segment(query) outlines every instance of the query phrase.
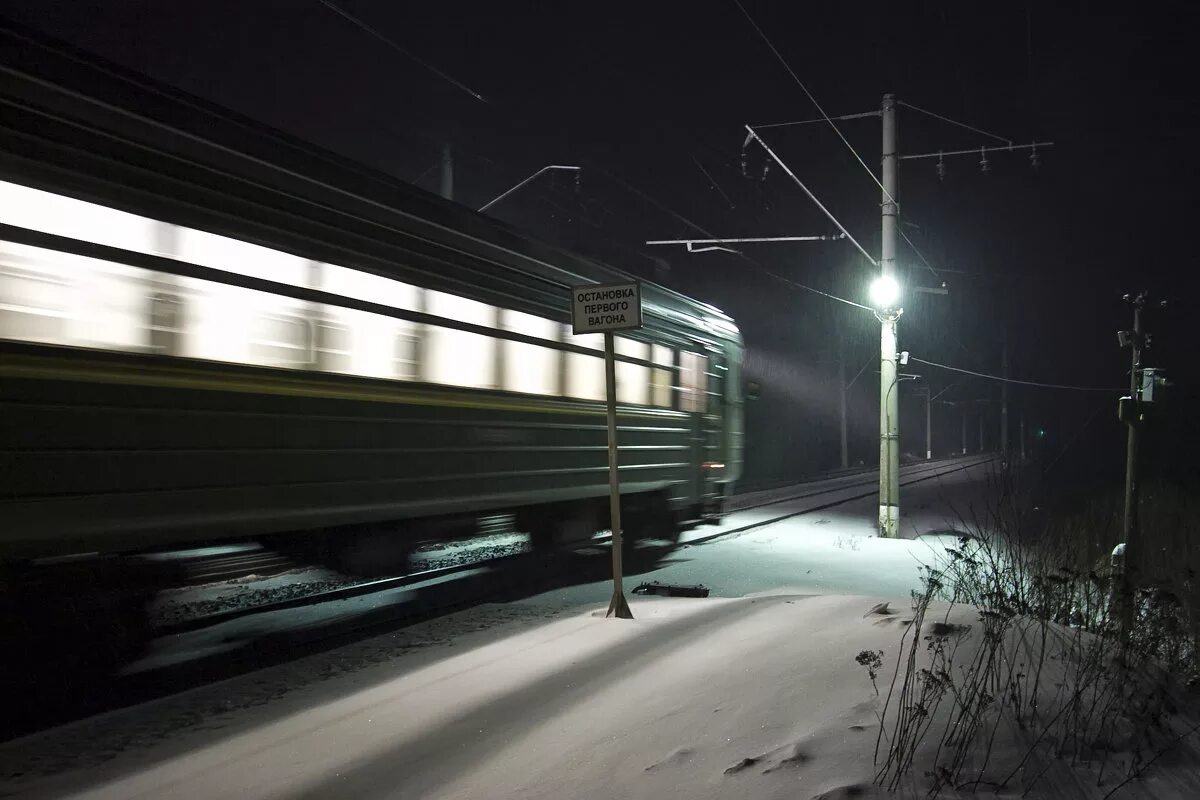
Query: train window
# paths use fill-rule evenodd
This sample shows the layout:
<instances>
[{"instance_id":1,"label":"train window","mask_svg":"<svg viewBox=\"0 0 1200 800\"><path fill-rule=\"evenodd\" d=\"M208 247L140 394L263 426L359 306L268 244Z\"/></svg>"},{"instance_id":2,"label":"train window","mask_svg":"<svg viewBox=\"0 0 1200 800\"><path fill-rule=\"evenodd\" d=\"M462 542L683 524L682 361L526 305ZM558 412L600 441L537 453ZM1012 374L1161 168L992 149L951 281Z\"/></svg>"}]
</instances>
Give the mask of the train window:
<instances>
[{"instance_id":1,"label":"train window","mask_svg":"<svg viewBox=\"0 0 1200 800\"><path fill-rule=\"evenodd\" d=\"M547 395L558 394L558 375L559 351L530 343L502 340L498 343L504 350L503 366L504 364L503 388L510 391ZM557 340L561 325L551 320L524 313L506 309L501 312L501 323L504 330L553 342Z\"/></svg>"},{"instance_id":2,"label":"train window","mask_svg":"<svg viewBox=\"0 0 1200 800\"><path fill-rule=\"evenodd\" d=\"M143 279L149 274L140 269L60 252L4 242L0 248L0 333L4 338L110 349L143 349L147 337L143 316Z\"/></svg>"},{"instance_id":3,"label":"train window","mask_svg":"<svg viewBox=\"0 0 1200 800\"><path fill-rule=\"evenodd\" d=\"M566 394L571 397L590 400L605 400L606 396L604 361L602 353L595 356L569 352L566 359L567 367ZM593 334L571 335L567 327L563 335L567 343L599 351L603 351L603 334Z\"/></svg>"},{"instance_id":4,"label":"train window","mask_svg":"<svg viewBox=\"0 0 1200 800\"><path fill-rule=\"evenodd\" d=\"M706 376L707 360L705 356L694 352L682 351L680 362L680 376L681 396L680 409L687 412L702 413L706 407Z\"/></svg>"},{"instance_id":5,"label":"train window","mask_svg":"<svg viewBox=\"0 0 1200 800\"><path fill-rule=\"evenodd\" d=\"M253 363L270 366L299 368L314 365L315 358L313 335L314 329L311 321L298 314L258 315L253 324L250 345L250 358Z\"/></svg>"},{"instance_id":6,"label":"train window","mask_svg":"<svg viewBox=\"0 0 1200 800\"><path fill-rule=\"evenodd\" d=\"M419 327L415 325L401 325L396 328L393 352L393 371L394 377L407 380L417 380L419 367Z\"/></svg>"},{"instance_id":7,"label":"train window","mask_svg":"<svg viewBox=\"0 0 1200 800\"><path fill-rule=\"evenodd\" d=\"M425 349L424 377L431 382L478 388L491 388L496 385L495 360L497 340L489 336L440 326L426 326L425 331ZM493 306L442 292L426 291L426 310L430 314L474 325L493 326L497 312Z\"/></svg>"},{"instance_id":8,"label":"train window","mask_svg":"<svg viewBox=\"0 0 1200 800\"><path fill-rule=\"evenodd\" d=\"M650 371L648 367L617 360L615 364L615 375L618 402L624 403L646 405L650 404ZM650 348L648 343L620 337L614 337L614 350L616 354L638 358L642 360L649 360Z\"/></svg>"},{"instance_id":9,"label":"train window","mask_svg":"<svg viewBox=\"0 0 1200 800\"><path fill-rule=\"evenodd\" d=\"M314 320L315 332L315 364L318 369L329 372L346 373L354 372L353 332L349 326L323 316Z\"/></svg>"},{"instance_id":10,"label":"train window","mask_svg":"<svg viewBox=\"0 0 1200 800\"><path fill-rule=\"evenodd\" d=\"M262 346L253 344L272 337L265 323L260 324L260 318L286 314L301 307L299 301L281 302L289 299L262 292L199 279L185 278L181 280L182 300L187 310L187 332L183 345L183 356L221 361L275 365L274 359L263 360L266 354Z\"/></svg>"},{"instance_id":11,"label":"train window","mask_svg":"<svg viewBox=\"0 0 1200 800\"><path fill-rule=\"evenodd\" d=\"M39 231L144 253L156 253L157 222L144 217L84 201L0 180L0 207L4 208L4 223Z\"/></svg>"},{"instance_id":12,"label":"train window","mask_svg":"<svg viewBox=\"0 0 1200 800\"><path fill-rule=\"evenodd\" d=\"M145 300L149 272L135 267L63 254L58 257L65 259L65 264L73 280L75 306L68 323L69 337L72 344L109 349L136 350L144 349L148 343Z\"/></svg>"},{"instance_id":13,"label":"train window","mask_svg":"<svg viewBox=\"0 0 1200 800\"><path fill-rule=\"evenodd\" d=\"M0 243L0 338L55 343L61 342L65 336L68 311L63 305L69 288L68 277L41 256L51 252L9 243Z\"/></svg>"},{"instance_id":14,"label":"train window","mask_svg":"<svg viewBox=\"0 0 1200 800\"><path fill-rule=\"evenodd\" d=\"M191 279L187 282L195 294L185 299L189 312L189 332L186 354L202 358L274 366L301 367L314 363L312 312L310 305L288 297L207 281ZM239 240L189 228L177 228L175 241L178 251L175 255L182 260L225 271L300 286L307 285L309 260Z\"/></svg>"},{"instance_id":15,"label":"train window","mask_svg":"<svg viewBox=\"0 0 1200 800\"><path fill-rule=\"evenodd\" d=\"M709 388L707 393L708 403L708 413L719 416L723 414L724 388L727 377L727 368L718 362L716 357L709 362L714 372L709 374Z\"/></svg>"},{"instance_id":16,"label":"train window","mask_svg":"<svg viewBox=\"0 0 1200 800\"><path fill-rule=\"evenodd\" d=\"M322 356L322 369L366 376L412 380L416 377L415 345L418 326L412 322L382 315L330 305L321 306L321 314L327 327L337 327L341 332L342 341L335 349L345 353L341 357ZM330 293L413 311L419 310L421 290L414 286L380 276L326 263L311 262L309 280L317 288ZM331 366L324 366L326 357Z\"/></svg>"},{"instance_id":17,"label":"train window","mask_svg":"<svg viewBox=\"0 0 1200 800\"><path fill-rule=\"evenodd\" d=\"M180 354L184 320L183 316L184 312L182 299L173 286L164 283L153 288L149 303L150 308L149 347L151 352L166 355L176 355Z\"/></svg>"},{"instance_id":18,"label":"train window","mask_svg":"<svg viewBox=\"0 0 1200 800\"><path fill-rule=\"evenodd\" d=\"M657 367L652 370L651 400L653 405L665 408L671 408L674 380L674 351L668 346L653 344L651 361L662 367Z\"/></svg>"}]
</instances>

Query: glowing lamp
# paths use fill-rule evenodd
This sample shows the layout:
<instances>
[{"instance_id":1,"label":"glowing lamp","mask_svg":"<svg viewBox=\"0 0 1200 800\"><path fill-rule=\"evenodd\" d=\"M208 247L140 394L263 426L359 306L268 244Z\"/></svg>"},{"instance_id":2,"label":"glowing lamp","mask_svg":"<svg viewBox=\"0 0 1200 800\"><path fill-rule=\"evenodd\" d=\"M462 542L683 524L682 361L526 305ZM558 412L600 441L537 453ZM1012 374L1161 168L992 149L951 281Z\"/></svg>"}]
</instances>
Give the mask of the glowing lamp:
<instances>
[{"instance_id":1,"label":"glowing lamp","mask_svg":"<svg viewBox=\"0 0 1200 800\"><path fill-rule=\"evenodd\" d=\"M900 287L897 281L890 275L882 275L872 282L869 289L870 302L876 309L887 310L895 308L900 298Z\"/></svg>"}]
</instances>

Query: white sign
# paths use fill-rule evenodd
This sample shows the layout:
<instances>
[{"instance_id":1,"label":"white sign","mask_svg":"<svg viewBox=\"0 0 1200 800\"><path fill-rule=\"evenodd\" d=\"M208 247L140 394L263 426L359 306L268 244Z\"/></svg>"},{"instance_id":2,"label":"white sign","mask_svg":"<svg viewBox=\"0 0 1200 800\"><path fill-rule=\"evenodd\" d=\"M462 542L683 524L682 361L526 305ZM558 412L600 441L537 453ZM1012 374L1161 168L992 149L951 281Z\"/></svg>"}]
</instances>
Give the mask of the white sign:
<instances>
[{"instance_id":1,"label":"white sign","mask_svg":"<svg viewBox=\"0 0 1200 800\"><path fill-rule=\"evenodd\" d=\"M627 283L579 286L572 290L572 313L573 333L578 334L636 329L642 327L642 318L640 296L640 286L636 281Z\"/></svg>"}]
</instances>

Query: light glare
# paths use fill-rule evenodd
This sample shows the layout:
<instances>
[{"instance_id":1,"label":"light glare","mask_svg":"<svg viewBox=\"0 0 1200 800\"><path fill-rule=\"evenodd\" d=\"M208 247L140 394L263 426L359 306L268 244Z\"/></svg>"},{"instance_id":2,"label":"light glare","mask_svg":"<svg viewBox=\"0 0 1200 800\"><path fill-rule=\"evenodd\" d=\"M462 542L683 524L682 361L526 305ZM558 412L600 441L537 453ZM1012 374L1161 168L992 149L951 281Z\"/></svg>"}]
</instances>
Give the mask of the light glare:
<instances>
[{"instance_id":1,"label":"light glare","mask_svg":"<svg viewBox=\"0 0 1200 800\"><path fill-rule=\"evenodd\" d=\"M873 306L880 309L890 309L895 307L900 297L900 287L897 281L890 275L883 275L873 280L869 290L870 300Z\"/></svg>"}]
</instances>

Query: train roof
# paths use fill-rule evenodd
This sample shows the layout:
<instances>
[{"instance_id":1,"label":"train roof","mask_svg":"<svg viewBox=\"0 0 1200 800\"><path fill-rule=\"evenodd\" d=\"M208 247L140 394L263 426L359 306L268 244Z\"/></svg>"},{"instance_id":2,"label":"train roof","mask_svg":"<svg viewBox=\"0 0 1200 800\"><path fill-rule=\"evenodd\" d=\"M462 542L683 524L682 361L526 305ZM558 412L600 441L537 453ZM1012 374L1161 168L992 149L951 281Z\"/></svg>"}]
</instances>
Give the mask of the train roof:
<instances>
[{"instance_id":1,"label":"train roof","mask_svg":"<svg viewBox=\"0 0 1200 800\"><path fill-rule=\"evenodd\" d=\"M442 288L462 294L506 295L541 313L565 319L570 285L619 281L632 276L607 265L532 238L485 215L252 120L0 18L0 166L10 176L164 220L197 227L397 277L416 271ZM732 320L720 310L653 283L642 281L646 316L700 321L721 338L737 336Z\"/></svg>"}]
</instances>

